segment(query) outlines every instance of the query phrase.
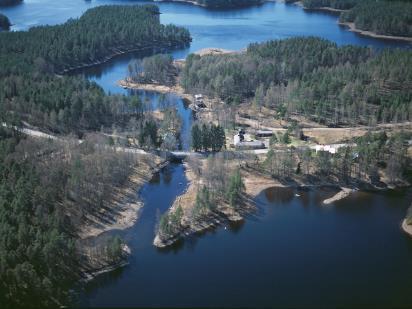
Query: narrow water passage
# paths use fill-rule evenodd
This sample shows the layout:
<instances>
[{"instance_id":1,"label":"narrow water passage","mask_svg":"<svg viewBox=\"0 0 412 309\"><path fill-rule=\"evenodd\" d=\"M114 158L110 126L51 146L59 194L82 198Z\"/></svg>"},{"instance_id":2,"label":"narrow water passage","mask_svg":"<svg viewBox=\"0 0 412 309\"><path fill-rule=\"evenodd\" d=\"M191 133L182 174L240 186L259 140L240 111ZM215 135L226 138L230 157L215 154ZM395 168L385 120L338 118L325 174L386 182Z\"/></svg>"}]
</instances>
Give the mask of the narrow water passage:
<instances>
[{"instance_id":1,"label":"narrow water passage","mask_svg":"<svg viewBox=\"0 0 412 309\"><path fill-rule=\"evenodd\" d=\"M110 273L103 274L88 284L84 295L80 301L80 306L98 305L99 306L131 306L135 305L134 297L141 293L155 300L158 292L155 281L160 280L165 273L161 271L163 262L170 254L170 250L160 250L153 246L153 242L155 231L160 215L166 211L173 203L176 196L182 194L188 186L183 164L171 163L158 173L154 175L153 179L142 187L138 193L139 197L145 205L141 211L138 221L133 227L123 231L116 231L110 232L110 235L118 235L122 237L132 250L133 253L129 259L130 264L126 267ZM130 276L130 274L141 274L144 276Z\"/></svg>"}]
</instances>

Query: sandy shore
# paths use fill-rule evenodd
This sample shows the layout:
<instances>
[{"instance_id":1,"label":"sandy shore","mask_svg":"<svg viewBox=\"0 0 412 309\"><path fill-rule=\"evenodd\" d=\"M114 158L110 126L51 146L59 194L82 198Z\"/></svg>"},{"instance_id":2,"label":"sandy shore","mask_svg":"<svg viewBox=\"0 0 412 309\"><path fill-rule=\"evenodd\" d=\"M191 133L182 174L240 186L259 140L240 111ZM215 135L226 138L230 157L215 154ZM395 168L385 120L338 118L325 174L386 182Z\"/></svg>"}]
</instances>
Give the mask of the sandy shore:
<instances>
[{"instance_id":1,"label":"sandy shore","mask_svg":"<svg viewBox=\"0 0 412 309\"><path fill-rule=\"evenodd\" d=\"M287 187L284 185L272 178L261 175L257 175L243 170L242 173L243 180L246 188L246 194L254 198L258 196L260 193L266 189L273 187Z\"/></svg>"},{"instance_id":2,"label":"sandy shore","mask_svg":"<svg viewBox=\"0 0 412 309\"><path fill-rule=\"evenodd\" d=\"M200 56L211 55L217 55L232 54L239 53L239 51L229 50L220 48L216 48L210 47L212 48L206 48L199 50L193 53Z\"/></svg>"},{"instance_id":3,"label":"sandy shore","mask_svg":"<svg viewBox=\"0 0 412 309\"><path fill-rule=\"evenodd\" d=\"M357 29L354 23L350 22L339 22L338 20L338 24L342 26L348 27L350 31L357 33L361 35L379 39L404 41L411 42L412 42L412 37L405 37L386 35L382 35L369 31Z\"/></svg>"},{"instance_id":4,"label":"sandy shore","mask_svg":"<svg viewBox=\"0 0 412 309\"><path fill-rule=\"evenodd\" d=\"M406 219L404 219L401 226L402 230L406 233L411 237L412 237L412 225L408 225Z\"/></svg>"},{"instance_id":5,"label":"sandy shore","mask_svg":"<svg viewBox=\"0 0 412 309\"><path fill-rule=\"evenodd\" d=\"M331 204L336 201L343 199L350 195L351 192L353 192L353 190L349 188L342 187L341 190L332 197L324 200L323 203L324 204L328 205Z\"/></svg>"}]
</instances>

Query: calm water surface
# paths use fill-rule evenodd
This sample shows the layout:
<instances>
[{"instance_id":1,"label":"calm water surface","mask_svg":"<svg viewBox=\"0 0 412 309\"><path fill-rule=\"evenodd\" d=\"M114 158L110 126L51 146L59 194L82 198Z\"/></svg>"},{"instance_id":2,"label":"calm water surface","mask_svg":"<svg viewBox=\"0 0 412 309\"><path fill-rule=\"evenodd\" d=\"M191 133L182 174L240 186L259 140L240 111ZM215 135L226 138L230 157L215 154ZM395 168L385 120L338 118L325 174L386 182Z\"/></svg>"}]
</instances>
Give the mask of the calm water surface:
<instances>
[{"instance_id":1,"label":"calm water surface","mask_svg":"<svg viewBox=\"0 0 412 309\"><path fill-rule=\"evenodd\" d=\"M151 183L145 186L141 194L145 204L141 219L133 228L121 233L134 251L130 265L124 269L99 277L87 287L82 305L97 306L167 306L182 307L186 306L271 307L306 307L357 306L364 305L368 307L412 306L411 292L412 242L400 230L399 223L405 213L412 193L404 192L381 194L360 192L327 208L319 203L324 199L332 195L334 191L326 189L303 192L286 188L274 188L264 191L257 199L259 210L257 214L249 217L243 225L222 227L199 236L193 236L167 250L156 249L151 244L157 213L165 211L173 201L175 194L180 194L186 184L182 165L172 165Z\"/></svg>"},{"instance_id":2,"label":"calm water surface","mask_svg":"<svg viewBox=\"0 0 412 309\"><path fill-rule=\"evenodd\" d=\"M399 306L412 307L412 241L401 232L399 225L412 198L411 191L383 193L371 193L359 192L328 207L321 206L321 201L335 193L326 189L298 193L293 189L267 189L257 199L259 211L240 225L223 227L200 236L191 237L167 250L158 250L152 246L156 220L187 187L183 165L170 164L139 192L146 204L136 225L128 230L115 232L122 235L133 251L128 267L99 277L88 285L80 300L83 306L195 306L302 307L361 306L378 307ZM333 41L340 45L347 44L370 46L379 49L387 47L411 48L409 43L385 41L362 37L336 25L336 16L322 13L307 13L295 6L271 2L257 7L223 11L209 10L189 5L160 2L161 22L186 26L192 34L193 42L188 49L170 51L175 58L183 58L189 53L208 46L236 50L244 49L249 43L289 37L316 35ZM135 1L25 0L24 4L0 10L8 16L14 25L12 30L26 30L32 26L61 23L70 18L77 18L88 8L105 4L134 4L143 2ZM125 77L130 60L148 56L150 52L122 55L105 64L75 72L95 81L108 92L139 96L153 108L157 108L162 96L153 92L129 91L116 86L116 82ZM183 121L183 148L188 150L189 130L193 115L180 98L170 95L167 99L176 102Z\"/></svg>"}]
</instances>

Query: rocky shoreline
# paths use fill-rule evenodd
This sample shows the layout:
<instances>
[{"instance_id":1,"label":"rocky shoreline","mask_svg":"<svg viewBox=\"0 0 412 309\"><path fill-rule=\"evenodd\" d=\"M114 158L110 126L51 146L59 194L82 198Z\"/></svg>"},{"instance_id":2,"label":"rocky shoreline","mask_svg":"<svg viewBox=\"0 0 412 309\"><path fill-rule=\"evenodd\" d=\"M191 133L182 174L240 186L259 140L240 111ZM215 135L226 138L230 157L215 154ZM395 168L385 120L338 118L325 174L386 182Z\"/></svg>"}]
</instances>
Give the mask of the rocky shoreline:
<instances>
[{"instance_id":1,"label":"rocky shoreline","mask_svg":"<svg viewBox=\"0 0 412 309\"><path fill-rule=\"evenodd\" d=\"M78 233L80 239L90 239L94 237L98 237L100 234L114 230L124 230L134 225L138 218L139 212L143 206L136 192L138 192L142 186L152 178L154 174L167 165L168 161L164 160L157 156L153 155L154 166L143 166L135 167L128 180L118 191L111 202L109 202L106 208L110 206L110 211L104 209L105 213L99 213L97 217L89 218L82 226L79 230ZM109 223L106 217L111 216L111 220Z\"/></svg>"},{"instance_id":2,"label":"rocky shoreline","mask_svg":"<svg viewBox=\"0 0 412 309\"><path fill-rule=\"evenodd\" d=\"M358 29L353 22L340 22L338 19L337 24L343 27L347 27L349 31L356 33L360 35L373 38L386 40L403 41L412 42L412 37L405 37L388 35L378 34L374 32L365 30ZM304 11L321 11L339 15L343 12L347 12L348 10L337 9L329 7L324 7L308 8L303 5L302 1L297 1L291 4L301 7Z\"/></svg>"},{"instance_id":3,"label":"rocky shoreline","mask_svg":"<svg viewBox=\"0 0 412 309\"><path fill-rule=\"evenodd\" d=\"M253 196L249 195L247 190L243 195L236 208L232 207L223 200L218 201L215 211L209 211L200 217L194 218L193 219L192 212L196 199L197 192L203 180L190 169L187 163L185 163L185 173L189 183L187 190L181 195L176 198L172 206L169 208L168 213L174 213L179 206L182 209L183 213L179 228L172 233L167 234L162 234L158 229L154 238L153 245L159 248L163 248L171 245L180 239L194 234L203 232L210 229L220 226L226 223L236 223L244 220L243 217L247 214L253 213L257 209L253 201Z\"/></svg>"},{"instance_id":4,"label":"rocky shoreline","mask_svg":"<svg viewBox=\"0 0 412 309\"><path fill-rule=\"evenodd\" d=\"M82 277L81 281L86 283L92 280L98 276L115 270L126 266L129 264L128 259L128 258L131 254L131 250L127 245L123 245L122 250L122 255L120 259L118 261L110 263L101 263L100 266L95 266L83 269L82 272Z\"/></svg>"},{"instance_id":5,"label":"rocky shoreline","mask_svg":"<svg viewBox=\"0 0 412 309\"><path fill-rule=\"evenodd\" d=\"M127 47L120 47L108 56L105 56L100 59L90 63L85 63L75 66L70 67L57 72L57 75L69 74L75 71L103 64L109 61L118 56L134 52L144 51L152 49L174 48L178 48L183 46L188 43L175 42L171 42L167 44L146 45L142 46L143 45L138 45Z\"/></svg>"},{"instance_id":6,"label":"rocky shoreline","mask_svg":"<svg viewBox=\"0 0 412 309\"><path fill-rule=\"evenodd\" d=\"M341 22L337 21L340 26L349 28L349 31L357 33L364 36L380 39L388 40L403 41L412 42L412 37L404 37L398 36L384 35L378 34L370 31L357 29L353 22Z\"/></svg>"},{"instance_id":7,"label":"rocky shoreline","mask_svg":"<svg viewBox=\"0 0 412 309\"><path fill-rule=\"evenodd\" d=\"M256 210L256 206L246 197L243 197L243 199L235 210L229 206L222 206L219 210L211 212L204 216L195 220L191 220L186 223L188 225L182 225L182 228L174 234L162 235L158 232L156 234L153 243L153 245L159 248L164 248L172 245L182 238L209 230L221 226L226 223L228 224L233 223L240 222L244 220L243 216L252 213Z\"/></svg>"}]
</instances>

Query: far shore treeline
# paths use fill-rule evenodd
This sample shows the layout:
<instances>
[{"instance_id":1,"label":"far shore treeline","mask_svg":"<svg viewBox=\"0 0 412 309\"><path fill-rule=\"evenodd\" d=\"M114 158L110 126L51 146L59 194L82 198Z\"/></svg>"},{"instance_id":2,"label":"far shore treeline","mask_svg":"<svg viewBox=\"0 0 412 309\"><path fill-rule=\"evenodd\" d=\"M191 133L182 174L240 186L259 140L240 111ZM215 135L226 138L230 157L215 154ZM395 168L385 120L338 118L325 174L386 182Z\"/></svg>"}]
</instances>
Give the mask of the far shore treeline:
<instances>
[{"instance_id":1,"label":"far shore treeline","mask_svg":"<svg viewBox=\"0 0 412 309\"><path fill-rule=\"evenodd\" d=\"M192 1L188 0L185 2L194 2L199 5L210 8L232 8L250 6L260 4L264 2L266 0L194 0ZM182 0L180 1L184 1L186 0Z\"/></svg>"}]
</instances>

